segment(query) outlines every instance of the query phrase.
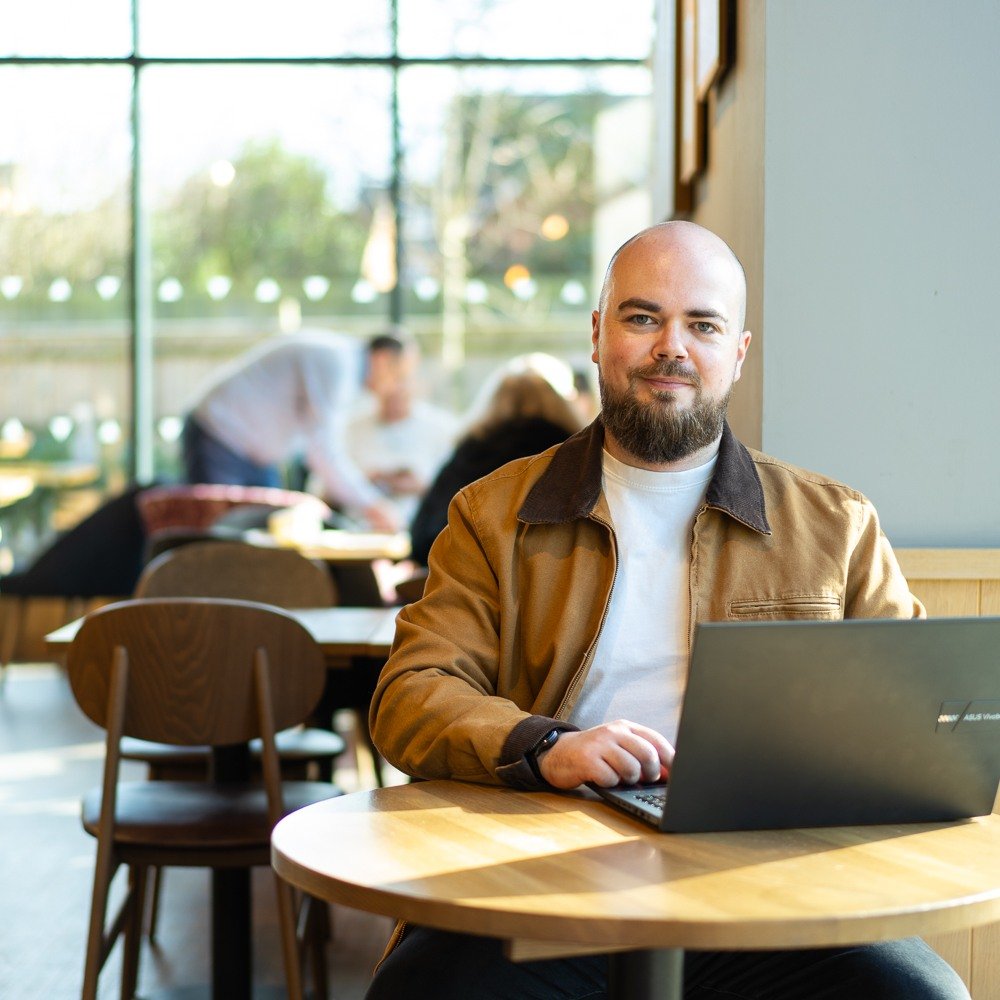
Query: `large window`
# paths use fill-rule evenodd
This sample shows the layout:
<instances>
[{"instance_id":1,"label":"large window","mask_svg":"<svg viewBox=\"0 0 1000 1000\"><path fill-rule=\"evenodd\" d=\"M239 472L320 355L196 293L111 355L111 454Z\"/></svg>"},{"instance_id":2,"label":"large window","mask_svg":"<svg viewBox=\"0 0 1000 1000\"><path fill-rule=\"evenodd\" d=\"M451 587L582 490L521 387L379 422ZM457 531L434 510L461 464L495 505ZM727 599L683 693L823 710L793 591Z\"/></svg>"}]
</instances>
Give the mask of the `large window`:
<instances>
[{"instance_id":1,"label":"large window","mask_svg":"<svg viewBox=\"0 0 1000 1000\"><path fill-rule=\"evenodd\" d=\"M649 57L653 38L653 0L618 0L612 15L602 0L376 0L361 4L316 0L178 0L2 1L5 30L0 37L0 378L0 474L27 473L48 486L46 509L61 527L129 479L176 476L179 423L198 383L224 362L260 340L307 324L365 335L401 322L418 336L435 389L461 407L497 360L527 350L546 350L585 364L599 269L615 245L649 219L648 181L651 140Z\"/></svg>"}]
</instances>

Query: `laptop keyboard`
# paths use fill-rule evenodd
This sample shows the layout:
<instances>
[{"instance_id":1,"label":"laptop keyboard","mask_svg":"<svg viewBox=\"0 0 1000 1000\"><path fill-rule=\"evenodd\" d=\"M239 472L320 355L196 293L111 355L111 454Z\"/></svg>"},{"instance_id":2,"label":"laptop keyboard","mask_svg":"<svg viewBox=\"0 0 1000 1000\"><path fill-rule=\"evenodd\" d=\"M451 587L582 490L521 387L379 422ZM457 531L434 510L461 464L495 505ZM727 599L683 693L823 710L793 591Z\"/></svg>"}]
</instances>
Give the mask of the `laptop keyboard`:
<instances>
[{"instance_id":1,"label":"laptop keyboard","mask_svg":"<svg viewBox=\"0 0 1000 1000\"><path fill-rule=\"evenodd\" d=\"M661 809L665 806L666 798L666 789L661 791L639 792L635 793L635 799L655 808Z\"/></svg>"}]
</instances>

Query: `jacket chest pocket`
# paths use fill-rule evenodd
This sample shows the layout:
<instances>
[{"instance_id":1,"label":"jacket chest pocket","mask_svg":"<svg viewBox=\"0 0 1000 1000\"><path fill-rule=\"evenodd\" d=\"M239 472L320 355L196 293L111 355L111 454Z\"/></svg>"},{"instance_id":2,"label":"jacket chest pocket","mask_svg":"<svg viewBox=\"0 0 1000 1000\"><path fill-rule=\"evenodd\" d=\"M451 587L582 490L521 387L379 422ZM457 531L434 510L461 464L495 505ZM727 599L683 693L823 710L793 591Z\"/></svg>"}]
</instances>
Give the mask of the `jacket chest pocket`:
<instances>
[{"instance_id":1,"label":"jacket chest pocket","mask_svg":"<svg viewBox=\"0 0 1000 1000\"><path fill-rule=\"evenodd\" d=\"M795 594L766 598L731 601L729 607L729 617L736 620L787 619L839 619L843 617L842 602L839 595L823 594Z\"/></svg>"}]
</instances>

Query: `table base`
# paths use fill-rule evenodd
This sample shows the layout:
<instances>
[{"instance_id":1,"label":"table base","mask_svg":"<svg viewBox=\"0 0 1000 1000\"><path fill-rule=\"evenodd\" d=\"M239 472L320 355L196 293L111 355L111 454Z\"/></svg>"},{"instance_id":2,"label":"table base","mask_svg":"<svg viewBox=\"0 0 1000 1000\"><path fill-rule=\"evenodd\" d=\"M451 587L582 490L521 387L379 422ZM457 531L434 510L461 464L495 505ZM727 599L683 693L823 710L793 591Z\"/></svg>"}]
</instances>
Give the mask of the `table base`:
<instances>
[{"instance_id":1,"label":"table base","mask_svg":"<svg viewBox=\"0 0 1000 1000\"><path fill-rule=\"evenodd\" d=\"M613 953L609 955L609 997L613 1000L682 1000L683 990L683 949L646 949Z\"/></svg>"}]
</instances>

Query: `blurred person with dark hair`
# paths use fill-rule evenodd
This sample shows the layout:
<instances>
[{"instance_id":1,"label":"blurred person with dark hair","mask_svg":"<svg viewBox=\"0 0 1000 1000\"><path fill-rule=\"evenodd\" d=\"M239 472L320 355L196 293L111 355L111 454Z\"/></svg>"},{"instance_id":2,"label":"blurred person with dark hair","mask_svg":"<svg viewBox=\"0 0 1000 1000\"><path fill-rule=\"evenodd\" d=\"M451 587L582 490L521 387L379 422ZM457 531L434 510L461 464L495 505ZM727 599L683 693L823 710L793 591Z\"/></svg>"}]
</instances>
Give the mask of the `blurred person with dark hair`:
<instances>
[{"instance_id":1,"label":"blurred person with dark hair","mask_svg":"<svg viewBox=\"0 0 1000 1000\"><path fill-rule=\"evenodd\" d=\"M318 482L318 492L335 505L360 511L370 527L391 532L401 527L395 512L359 469L346 448L346 424L364 380L387 377L405 361L404 341L393 335L380 335L366 344L343 334L320 330L305 330L261 343L223 368L200 394L186 419L182 439L186 482L254 486L281 486L280 464L301 455Z\"/></svg>"},{"instance_id":2,"label":"blurred person with dark hair","mask_svg":"<svg viewBox=\"0 0 1000 1000\"><path fill-rule=\"evenodd\" d=\"M348 448L355 462L369 480L395 509L401 524L408 523L437 472L452 451L459 423L454 413L423 398L420 376L420 354L415 342L405 341L399 365L370 370L365 382L369 397L349 423L347 432ZM380 341L373 341L370 349L377 349Z\"/></svg>"},{"instance_id":3,"label":"blurred person with dark hair","mask_svg":"<svg viewBox=\"0 0 1000 1000\"><path fill-rule=\"evenodd\" d=\"M431 545L447 522L447 512L450 501L461 488L515 459L538 453L576 433L584 425L572 402L574 395L572 370L550 355L532 354L515 358L500 368L488 379L472 409L473 417L450 459L444 465L424 497L411 524L412 560L425 566Z\"/></svg>"}]
</instances>

